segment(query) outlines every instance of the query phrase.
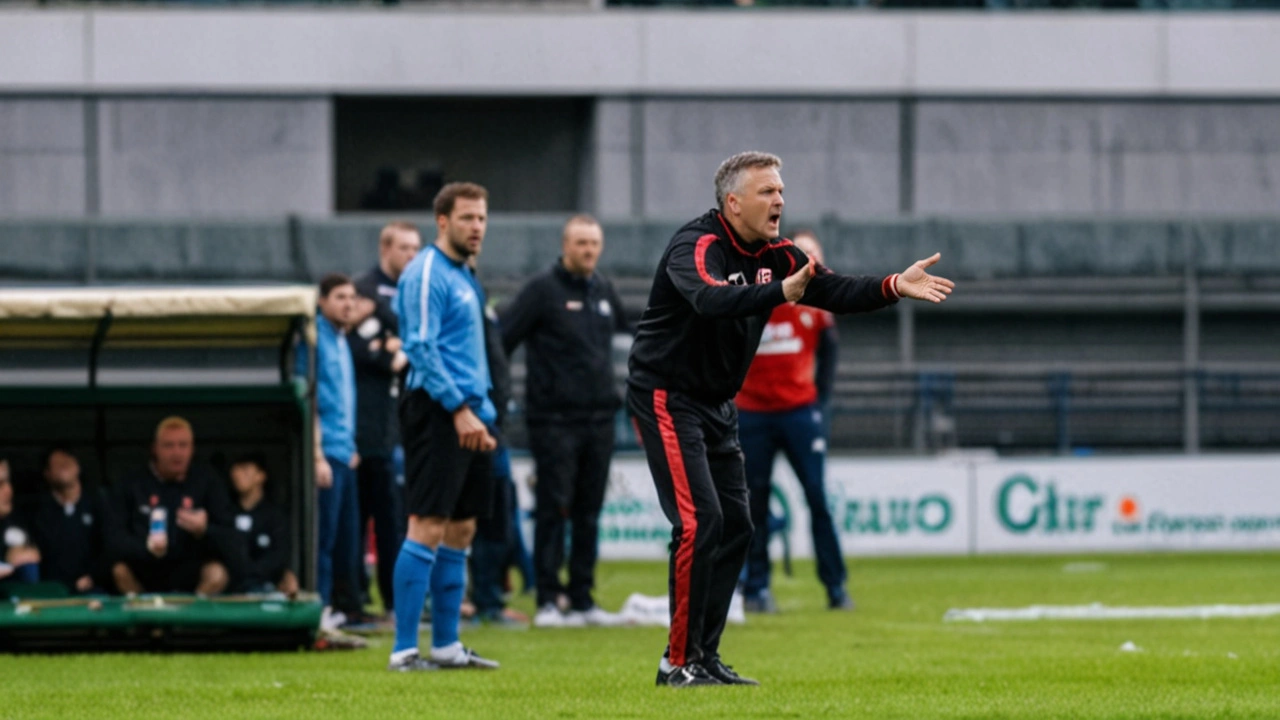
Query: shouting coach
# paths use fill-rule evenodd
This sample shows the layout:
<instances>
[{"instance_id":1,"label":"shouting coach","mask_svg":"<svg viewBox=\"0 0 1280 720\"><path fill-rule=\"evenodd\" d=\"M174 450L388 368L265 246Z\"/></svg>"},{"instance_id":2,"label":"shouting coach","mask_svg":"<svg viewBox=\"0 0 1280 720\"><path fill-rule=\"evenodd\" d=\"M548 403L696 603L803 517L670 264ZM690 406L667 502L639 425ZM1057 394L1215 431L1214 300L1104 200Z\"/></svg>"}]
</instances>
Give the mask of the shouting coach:
<instances>
[{"instance_id":1,"label":"shouting coach","mask_svg":"<svg viewBox=\"0 0 1280 720\"><path fill-rule=\"evenodd\" d=\"M722 662L717 651L730 603L753 530L733 397L738 393L773 308L792 301L842 314L878 310L906 297L941 303L952 290L953 282L925 272L941 257L936 254L911 266L903 272L883 277L838 275L815 262L778 233L784 204L778 156L746 151L724 160L714 177L718 207L688 223L675 234L658 265L647 306L640 319L630 357L627 403L634 415L664 513L673 524L669 576L671 622L668 647L659 665L658 684L676 687L759 683L740 676Z\"/></svg>"}]
</instances>

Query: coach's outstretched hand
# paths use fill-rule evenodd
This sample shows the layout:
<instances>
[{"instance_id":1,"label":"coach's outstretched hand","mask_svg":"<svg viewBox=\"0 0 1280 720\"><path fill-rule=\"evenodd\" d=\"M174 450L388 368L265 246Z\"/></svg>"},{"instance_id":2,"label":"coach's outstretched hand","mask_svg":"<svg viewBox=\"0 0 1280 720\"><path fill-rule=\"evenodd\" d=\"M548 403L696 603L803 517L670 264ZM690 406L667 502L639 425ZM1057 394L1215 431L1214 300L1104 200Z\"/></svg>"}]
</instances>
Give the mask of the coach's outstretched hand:
<instances>
[{"instance_id":1,"label":"coach's outstretched hand","mask_svg":"<svg viewBox=\"0 0 1280 720\"><path fill-rule=\"evenodd\" d=\"M900 295L920 300L926 300L936 303L942 302L951 292L954 287L954 283L948 279L928 274L925 269L933 265L940 260L940 253L936 253L931 257L918 261L901 273L897 279L896 288Z\"/></svg>"}]
</instances>

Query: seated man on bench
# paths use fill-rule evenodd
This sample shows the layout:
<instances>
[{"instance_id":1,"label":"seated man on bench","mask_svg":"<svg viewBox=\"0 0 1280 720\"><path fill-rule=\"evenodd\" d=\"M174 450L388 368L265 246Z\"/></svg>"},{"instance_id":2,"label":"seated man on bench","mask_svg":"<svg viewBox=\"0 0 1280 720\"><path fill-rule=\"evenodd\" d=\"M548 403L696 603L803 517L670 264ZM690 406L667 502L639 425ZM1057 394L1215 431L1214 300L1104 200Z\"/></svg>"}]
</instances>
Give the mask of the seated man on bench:
<instances>
[{"instance_id":1,"label":"seated man on bench","mask_svg":"<svg viewBox=\"0 0 1280 720\"><path fill-rule=\"evenodd\" d=\"M232 525L232 509L225 485L207 468L193 465L194 439L190 422L174 415L161 421L155 431L150 464L122 477L112 492L112 542L114 546L112 575L118 589L125 594L178 592L212 596L225 591L230 577L227 564L244 554Z\"/></svg>"}]
</instances>

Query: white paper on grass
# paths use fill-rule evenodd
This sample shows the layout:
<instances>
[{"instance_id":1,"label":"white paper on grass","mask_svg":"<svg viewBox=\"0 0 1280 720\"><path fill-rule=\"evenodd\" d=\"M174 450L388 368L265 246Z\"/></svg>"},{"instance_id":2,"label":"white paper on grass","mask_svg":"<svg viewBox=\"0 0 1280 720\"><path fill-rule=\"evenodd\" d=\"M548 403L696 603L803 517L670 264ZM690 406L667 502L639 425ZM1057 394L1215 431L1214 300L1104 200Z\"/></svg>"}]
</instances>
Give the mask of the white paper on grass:
<instances>
[{"instance_id":1,"label":"white paper on grass","mask_svg":"<svg viewBox=\"0 0 1280 720\"><path fill-rule=\"evenodd\" d=\"M669 596L648 596L638 593L632 593L624 603L619 613L619 617L625 624L669 627L670 621ZM735 592L730 605L727 621L736 624L744 624L746 620L742 595Z\"/></svg>"},{"instance_id":2,"label":"white paper on grass","mask_svg":"<svg viewBox=\"0 0 1280 720\"><path fill-rule=\"evenodd\" d=\"M1067 606L1063 605L1039 605L1022 608L957 608L948 610L943 617L945 622L964 622L1062 620L1164 619L1245 618L1269 617L1280 615L1280 604L1172 606L1152 606L1144 607L1122 606L1111 607L1101 604Z\"/></svg>"}]
</instances>

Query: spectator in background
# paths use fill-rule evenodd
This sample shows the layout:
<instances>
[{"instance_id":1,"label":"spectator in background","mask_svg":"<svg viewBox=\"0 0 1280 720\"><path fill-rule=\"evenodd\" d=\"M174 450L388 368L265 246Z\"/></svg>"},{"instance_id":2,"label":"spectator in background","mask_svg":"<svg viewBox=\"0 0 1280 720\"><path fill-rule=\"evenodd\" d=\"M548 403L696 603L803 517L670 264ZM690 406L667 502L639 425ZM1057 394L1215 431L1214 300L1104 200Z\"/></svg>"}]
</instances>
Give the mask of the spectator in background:
<instances>
[{"instance_id":1,"label":"spectator in background","mask_svg":"<svg viewBox=\"0 0 1280 720\"><path fill-rule=\"evenodd\" d=\"M47 489L31 499L24 513L36 546L41 550L41 576L43 580L61 583L72 593L100 593L111 585L111 569L106 550L108 546L107 526L108 522L106 497L99 488L87 488L82 485L80 464L75 454L64 447L55 447L46 453L42 467Z\"/></svg>"},{"instance_id":2,"label":"spectator in background","mask_svg":"<svg viewBox=\"0 0 1280 720\"><path fill-rule=\"evenodd\" d=\"M346 337L355 312L355 288L349 277L335 273L324 276L319 285L319 311L316 318L317 334L316 359L316 430L315 481L318 489L317 502L318 547L317 554L317 590L326 608L322 626L329 631L347 622L344 614L335 611L334 597L345 594L354 606L346 609L359 613L358 570L359 557L358 500L355 471L361 462L355 446L356 390L352 355ZM297 353L298 374L305 375L307 358L305 353Z\"/></svg>"},{"instance_id":3,"label":"spectator in background","mask_svg":"<svg viewBox=\"0 0 1280 720\"><path fill-rule=\"evenodd\" d=\"M354 279L357 291L378 301L378 317L393 335L399 335L398 320L393 307L399 279L405 268L421 249L421 235L416 225L403 221L395 221L388 224L381 230L379 238L379 260L376 266Z\"/></svg>"},{"instance_id":4,"label":"spectator in background","mask_svg":"<svg viewBox=\"0 0 1280 720\"><path fill-rule=\"evenodd\" d=\"M231 579L228 564L235 565L239 554L231 524L231 507L223 484L206 467L193 465L194 437L189 421L173 415L162 420L155 431L150 464L123 476L113 489L109 517L108 539L114 547L112 573L116 588L124 593L179 592L212 595L223 592Z\"/></svg>"},{"instance_id":5,"label":"spectator in background","mask_svg":"<svg viewBox=\"0 0 1280 720\"><path fill-rule=\"evenodd\" d=\"M598 520L603 505L614 442L614 417L621 404L613 371L612 340L616 332L630 332L624 308L610 280L595 270L603 247L603 231L597 220L587 215L575 215L564 224L561 257L552 267L526 283L501 318L504 348L509 353L525 343L527 356L526 409L530 448L536 464L534 561L537 577L537 611L533 624L539 627L614 624L618 617L596 606L592 594L598 547ZM568 585L562 584L560 574L564 561L566 523L572 527ZM569 613L562 613L558 606L561 595L568 595Z\"/></svg>"},{"instance_id":6,"label":"spectator in background","mask_svg":"<svg viewBox=\"0 0 1280 720\"><path fill-rule=\"evenodd\" d=\"M15 583L33 583L39 581L39 565L41 558L39 551L32 546L30 536L14 513L13 492L10 476L10 468L7 459L0 459L0 586Z\"/></svg>"},{"instance_id":7,"label":"spectator in background","mask_svg":"<svg viewBox=\"0 0 1280 720\"><path fill-rule=\"evenodd\" d=\"M846 569L823 487L827 446L825 411L833 383L838 348L834 316L826 310L787 302L776 307L766 323L760 343L735 402L739 412L739 437L744 456L753 531L748 551L743 588L745 610L757 612L777 612L770 588L769 515L774 459L781 449L798 478L808 504L818 575L826 590L829 609L853 609L853 602L846 590ZM822 249L812 231L796 231L794 244L819 265L824 265Z\"/></svg>"},{"instance_id":8,"label":"spectator in background","mask_svg":"<svg viewBox=\"0 0 1280 720\"><path fill-rule=\"evenodd\" d=\"M289 519L284 511L265 497L265 485L268 478L265 458L258 453L238 457L232 464L230 470L231 483L235 493L234 528L242 537L247 556L244 563L245 571L241 585L248 592L270 592L277 591L290 595L296 594L299 588L296 575L290 568L291 547Z\"/></svg>"},{"instance_id":9,"label":"spectator in background","mask_svg":"<svg viewBox=\"0 0 1280 720\"><path fill-rule=\"evenodd\" d=\"M376 543L378 587L385 611L389 614L393 611L393 577L395 560L405 533L402 490L396 483L394 454L399 442L398 424L395 415L395 399L398 395L398 377L408 364L399 335L398 320L392 307L400 274L421 248L421 239L417 226L406 222L391 222L382 229L379 240L379 262L375 267L354 279L357 296L357 316L348 337L354 364L356 383L356 447L361 459L357 472L359 506L360 550L366 549L368 526L372 518ZM368 586L363 564L359 563L362 590Z\"/></svg>"}]
</instances>

